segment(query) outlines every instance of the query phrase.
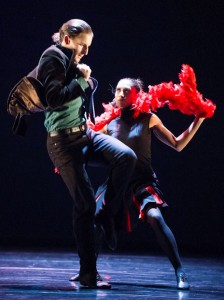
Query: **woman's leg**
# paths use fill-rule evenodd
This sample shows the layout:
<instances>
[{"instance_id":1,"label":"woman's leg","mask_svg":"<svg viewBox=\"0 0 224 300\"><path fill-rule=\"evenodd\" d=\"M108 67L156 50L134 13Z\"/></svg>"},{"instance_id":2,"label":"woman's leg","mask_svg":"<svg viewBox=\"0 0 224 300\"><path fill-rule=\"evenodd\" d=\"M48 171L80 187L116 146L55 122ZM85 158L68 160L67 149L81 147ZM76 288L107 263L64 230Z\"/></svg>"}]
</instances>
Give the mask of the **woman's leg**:
<instances>
[{"instance_id":1,"label":"woman's leg","mask_svg":"<svg viewBox=\"0 0 224 300\"><path fill-rule=\"evenodd\" d=\"M146 213L147 222L151 225L154 231L158 241L165 254L166 254L172 265L175 271L175 272L177 279L178 288L183 289L188 289L189 287L186 276L183 270L176 241L174 236L172 232L166 223L159 208L157 207L149 207Z\"/></svg>"},{"instance_id":2,"label":"woman's leg","mask_svg":"<svg viewBox=\"0 0 224 300\"><path fill-rule=\"evenodd\" d=\"M154 231L158 241L161 247L169 259L171 263L175 270L175 271L180 268L181 268L181 263L176 241L173 234L170 229L165 222L160 210L158 207L152 207L147 210L147 222L150 224Z\"/></svg>"}]
</instances>

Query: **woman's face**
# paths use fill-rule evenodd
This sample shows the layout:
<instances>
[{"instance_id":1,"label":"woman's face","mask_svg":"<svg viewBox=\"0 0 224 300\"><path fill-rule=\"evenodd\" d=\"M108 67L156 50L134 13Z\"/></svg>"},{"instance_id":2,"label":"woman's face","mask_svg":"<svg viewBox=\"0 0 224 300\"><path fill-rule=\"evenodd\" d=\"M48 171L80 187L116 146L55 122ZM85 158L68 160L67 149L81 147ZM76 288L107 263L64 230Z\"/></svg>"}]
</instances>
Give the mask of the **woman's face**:
<instances>
[{"instance_id":1,"label":"woman's face","mask_svg":"<svg viewBox=\"0 0 224 300\"><path fill-rule=\"evenodd\" d=\"M135 101L138 93L136 89L132 84L130 80L126 79L123 79L118 82L115 93L115 101L117 106L121 108L125 108L132 105Z\"/></svg>"}]
</instances>

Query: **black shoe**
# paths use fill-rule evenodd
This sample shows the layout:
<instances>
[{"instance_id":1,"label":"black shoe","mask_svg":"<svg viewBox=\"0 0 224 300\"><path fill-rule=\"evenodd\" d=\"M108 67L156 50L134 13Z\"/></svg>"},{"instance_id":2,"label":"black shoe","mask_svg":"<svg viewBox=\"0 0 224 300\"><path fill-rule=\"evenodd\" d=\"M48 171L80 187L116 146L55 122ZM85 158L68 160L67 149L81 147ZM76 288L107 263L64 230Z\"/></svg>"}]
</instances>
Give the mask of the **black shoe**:
<instances>
[{"instance_id":1,"label":"black shoe","mask_svg":"<svg viewBox=\"0 0 224 300\"><path fill-rule=\"evenodd\" d=\"M190 288L189 281L188 283L187 277L185 273L182 272L176 275L177 281L177 288L183 290L189 290Z\"/></svg>"},{"instance_id":2,"label":"black shoe","mask_svg":"<svg viewBox=\"0 0 224 300\"><path fill-rule=\"evenodd\" d=\"M69 281L79 281L79 273L75 275L71 277L70 277ZM99 273L97 271L97 278L96 276L97 281L103 281L103 280Z\"/></svg>"},{"instance_id":3,"label":"black shoe","mask_svg":"<svg viewBox=\"0 0 224 300\"><path fill-rule=\"evenodd\" d=\"M96 284L96 286L92 288L101 289L111 289L111 287L112 287L110 283L103 281L97 281Z\"/></svg>"},{"instance_id":4,"label":"black shoe","mask_svg":"<svg viewBox=\"0 0 224 300\"><path fill-rule=\"evenodd\" d=\"M104 239L108 247L112 250L116 250L117 246L117 236L115 228L115 226L113 218L109 217L106 218L101 216L96 216L96 225L101 227L102 230L104 235Z\"/></svg>"},{"instance_id":5,"label":"black shoe","mask_svg":"<svg viewBox=\"0 0 224 300\"><path fill-rule=\"evenodd\" d=\"M70 277L69 281L79 281L79 273L75 275L71 277Z\"/></svg>"},{"instance_id":6,"label":"black shoe","mask_svg":"<svg viewBox=\"0 0 224 300\"><path fill-rule=\"evenodd\" d=\"M102 280L102 279L100 276L101 280L98 280L97 275L96 277L94 276L93 278L92 274L86 274L84 275L79 276L79 280L81 285L86 288L95 289L111 289L111 284Z\"/></svg>"}]
</instances>

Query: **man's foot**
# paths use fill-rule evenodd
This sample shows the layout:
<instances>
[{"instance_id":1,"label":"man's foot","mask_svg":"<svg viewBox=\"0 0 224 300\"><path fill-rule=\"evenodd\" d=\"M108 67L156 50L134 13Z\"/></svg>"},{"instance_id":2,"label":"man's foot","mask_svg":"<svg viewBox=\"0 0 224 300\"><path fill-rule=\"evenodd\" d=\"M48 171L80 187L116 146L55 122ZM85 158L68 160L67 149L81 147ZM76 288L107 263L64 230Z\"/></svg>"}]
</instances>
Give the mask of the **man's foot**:
<instances>
[{"instance_id":1,"label":"man's foot","mask_svg":"<svg viewBox=\"0 0 224 300\"><path fill-rule=\"evenodd\" d=\"M104 239L108 247L112 250L116 250L117 246L117 235L116 233L114 221L112 217L102 217L101 215L97 215L99 216L96 216L96 224L98 227L99 225L102 230L104 235Z\"/></svg>"},{"instance_id":2,"label":"man's foot","mask_svg":"<svg viewBox=\"0 0 224 300\"><path fill-rule=\"evenodd\" d=\"M94 279L93 276L89 274L84 274L86 275L79 275L79 280L81 285L86 288L93 289L111 289L111 284L102 280L101 275L100 278L101 279L100 281L97 275Z\"/></svg>"},{"instance_id":3,"label":"man's foot","mask_svg":"<svg viewBox=\"0 0 224 300\"><path fill-rule=\"evenodd\" d=\"M111 287L112 287L110 283L103 281L98 281L94 284L81 284L80 282L81 286L81 287L91 289L111 289Z\"/></svg>"},{"instance_id":4,"label":"man's foot","mask_svg":"<svg viewBox=\"0 0 224 300\"><path fill-rule=\"evenodd\" d=\"M187 278L186 274L183 272L181 272L176 275L177 281L177 288L182 290L186 290L190 289L190 286L188 281Z\"/></svg>"},{"instance_id":5,"label":"man's foot","mask_svg":"<svg viewBox=\"0 0 224 300\"><path fill-rule=\"evenodd\" d=\"M69 281L79 281L79 273L75 275L71 277L70 277ZM96 276L97 281L103 281L103 280L99 273L97 271L97 278Z\"/></svg>"}]
</instances>

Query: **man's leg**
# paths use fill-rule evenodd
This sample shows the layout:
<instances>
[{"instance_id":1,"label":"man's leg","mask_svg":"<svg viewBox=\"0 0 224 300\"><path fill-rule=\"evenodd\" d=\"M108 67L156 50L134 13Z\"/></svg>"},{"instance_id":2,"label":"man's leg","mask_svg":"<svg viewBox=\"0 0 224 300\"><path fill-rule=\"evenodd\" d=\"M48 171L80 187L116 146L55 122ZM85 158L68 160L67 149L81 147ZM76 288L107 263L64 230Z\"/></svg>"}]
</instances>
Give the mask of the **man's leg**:
<instances>
[{"instance_id":1,"label":"man's leg","mask_svg":"<svg viewBox=\"0 0 224 300\"><path fill-rule=\"evenodd\" d=\"M94 222L95 208L96 206L94 193L88 176L85 167L83 147L76 147L77 139L74 135L69 137L65 137L63 143L61 138L58 142L55 140L48 140L48 149L51 159L58 168L60 174L68 189L73 200L74 208L74 230L76 241L77 249L80 259L80 283L89 287L98 287L97 278L95 246L94 233ZM70 146L65 149L64 144L68 145Z\"/></svg>"},{"instance_id":2,"label":"man's leg","mask_svg":"<svg viewBox=\"0 0 224 300\"><path fill-rule=\"evenodd\" d=\"M133 150L128 147L118 140L105 134L91 132L91 137L92 143L91 148L92 152L88 159L96 161L103 161L108 163L110 167L109 176L105 190L103 195L104 197L101 208L96 216L96 222L100 223L105 233L106 241L110 249L114 250L117 245L115 229L114 219L116 215L123 206L124 195L127 188L135 166L137 159L136 155Z\"/></svg>"}]
</instances>

